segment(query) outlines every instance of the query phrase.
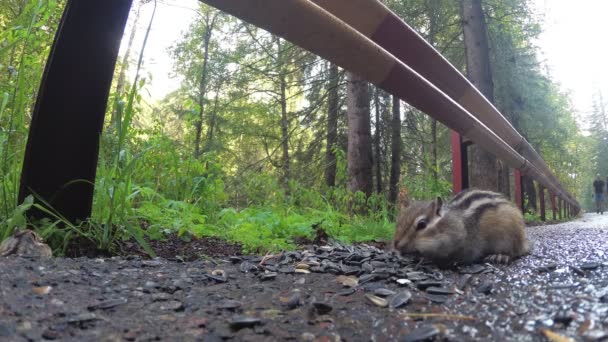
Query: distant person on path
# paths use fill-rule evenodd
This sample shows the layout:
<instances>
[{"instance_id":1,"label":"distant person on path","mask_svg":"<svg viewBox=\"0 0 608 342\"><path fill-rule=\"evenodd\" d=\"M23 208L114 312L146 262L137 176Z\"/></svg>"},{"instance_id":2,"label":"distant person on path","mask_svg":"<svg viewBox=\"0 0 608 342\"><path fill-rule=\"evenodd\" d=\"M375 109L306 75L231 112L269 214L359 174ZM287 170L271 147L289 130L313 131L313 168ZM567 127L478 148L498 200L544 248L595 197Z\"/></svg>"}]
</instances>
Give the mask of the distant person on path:
<instances>
[{"instance_id":1,"label":"distant person on path","mask_svg":"<svg viewBox=\"0 0 608 342\"><path fill-rule=\"evenodd\" d=\"M596 206L596 212L602 214L603 214L604 191L604 188L605 182L601 179L599 174L598 174L595 181L593 183L594 191Z\"/></svg>"}]
</instances>

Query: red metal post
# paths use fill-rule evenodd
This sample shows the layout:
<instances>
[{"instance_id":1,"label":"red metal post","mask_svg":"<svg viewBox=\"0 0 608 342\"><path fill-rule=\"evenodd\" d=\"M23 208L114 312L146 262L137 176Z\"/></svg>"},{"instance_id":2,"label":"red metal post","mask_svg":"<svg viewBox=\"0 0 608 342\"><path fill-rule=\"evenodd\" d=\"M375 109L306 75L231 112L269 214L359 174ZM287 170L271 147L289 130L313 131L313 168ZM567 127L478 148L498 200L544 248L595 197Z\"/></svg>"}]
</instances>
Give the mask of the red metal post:
<instances>
[{"instance_id":1,"label":"red metal post","mask_svg":"<svg viewBox=\"0 0 608 342\"><path fill-rule=\"evenodd\" d=\"M453 193L457 193L469 187L468 180L468 161L467 144L463 143L463 140L461 136L458 132L451 130L452 163L453 169Z\"/></svg>"},{"instance_id":2,"label":"red metal post","mask_svg":"<svg viewBox=\"0 0 608 342\"><path fill-rule=\"evenodd\" d=\"M518 207L523 211L523 203L522 182L522 177L521 170L519 169L515 169L514 171L515 183L515 201Z\"/></svg>"},{"instance_id":3,"label":"red metal post","mask_svg":"<svg viewBox=\"0 0 608 342\"><path fill-rule=\"evenodd\" d=\"M544 222L545 221L546 221L545 199L545 190L542 184L539 184L538 187L539 194L539 198L540 204L539 202L541 220Z\"/></svg>"}]
</instances>

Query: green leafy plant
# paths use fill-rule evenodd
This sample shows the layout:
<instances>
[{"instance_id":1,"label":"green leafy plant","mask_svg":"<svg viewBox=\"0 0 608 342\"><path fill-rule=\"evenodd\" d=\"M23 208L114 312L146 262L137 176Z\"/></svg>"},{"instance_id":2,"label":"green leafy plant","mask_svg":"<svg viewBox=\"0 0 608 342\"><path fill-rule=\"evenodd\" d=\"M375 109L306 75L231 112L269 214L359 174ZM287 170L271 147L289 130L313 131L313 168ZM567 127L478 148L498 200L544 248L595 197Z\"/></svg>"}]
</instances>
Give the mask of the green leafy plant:
<instances>
[{"instance_id":1,"label":"green leafy plant","mask_svg":"<svg viewBox=\"0 0 608 342\"><path fill-rule=\"evenodd\" d=\"M32 207L33 203L33 196L29 195L31 196L26 197L24 201L13 209L13 211L6 219L1 222L3 229L0 230L0 241L2 241L12 234L16 229L21 228L25 228L27 225L27 221L26 212Z\"/></svg>"},{"instance_id":2,"label":"green leafy plant","mask_svg":"<svg viewBox=\"0 0 608 342\"><path fill-rule=\"evenodd\" d=\"M44 60L48 53L64 4L55 0L37 0L0 4L0 27L0 68L1 72L0 80L0 237L5 237L11 234L15 227L15 222L31 205L28 199L22 204L18 204L19 183L29 120L28 114L35 100L34 94L38 88L44 65ZM18 10L9 11L8 6L18 6ZM7 15L12 12L15 16Z\"/></svg>"}]
</instances>

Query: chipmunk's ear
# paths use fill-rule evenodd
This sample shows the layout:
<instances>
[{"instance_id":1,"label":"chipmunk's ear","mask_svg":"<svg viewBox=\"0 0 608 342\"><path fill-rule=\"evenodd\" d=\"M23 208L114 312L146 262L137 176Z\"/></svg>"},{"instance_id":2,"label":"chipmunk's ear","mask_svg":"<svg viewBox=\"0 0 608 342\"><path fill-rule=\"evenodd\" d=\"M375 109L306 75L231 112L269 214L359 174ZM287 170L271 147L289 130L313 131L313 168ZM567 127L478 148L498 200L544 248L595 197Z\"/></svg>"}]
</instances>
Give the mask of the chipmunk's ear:
<instances>
[{"instance_id":1,"label":"chipmunk's ear","mask_svg":"<svg viewBox=\"0 0 608 342\"><path fill-rule=\"evenodd\" d=\"M435 213L436 215L440 215L440 212L443 205L443 201L441 197L437 197L434 203L435 208L434 206Z\"/></svg>"},{"instance_id":2,"label":"chipmunk's ear","mask_svg":"<svg viewBox=\"0 0 608 342\"><path fill-rule=\"evenodd\" d=\"M406 189L402 188L401 188L398 195L398 199L399 207L402 208L407 208L411 203L411 199L410 199Z\"/></svg>"}]
</instances>

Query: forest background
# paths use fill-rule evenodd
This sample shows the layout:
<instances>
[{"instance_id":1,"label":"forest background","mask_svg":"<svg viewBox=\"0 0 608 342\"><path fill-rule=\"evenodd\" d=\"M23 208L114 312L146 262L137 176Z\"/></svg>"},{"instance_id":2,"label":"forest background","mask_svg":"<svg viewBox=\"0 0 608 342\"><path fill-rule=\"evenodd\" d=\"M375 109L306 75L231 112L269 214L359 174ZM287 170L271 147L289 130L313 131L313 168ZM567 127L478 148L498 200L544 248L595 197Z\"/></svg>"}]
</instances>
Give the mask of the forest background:
<instances>
[{"instance_id":1,"label":"forest background","mask_svg":"<svg viewBox=\"0 0 608 342\"><path fill-rule=\"evenodd\" d=\"M400 188L418 200L450 195L452 171L448 129L435 120L326 61L282 39L198 2L135 0L114 77L101 144L92 218L79 224L68 222L44 203L31 198L17 204L19 179L31 115L44 67L65 2L57 0L0 0L0 240L26 224L26 211L35 205L55 219L33 223L59 255L71 244L86 239L102 250L117 251L121 241L134 238L151 253L146 241L176 234L185 240L209 235L241 244L246 252L262 252L293 248L299 239L312 239L319 228L340 241L351 242L390 239L394 231L395 199ZM537 44L543 22L529 0L489 0L483 2L494 104L538 151L563 184L586 208L592 208L590 183L596 173L608 175L608 120L601 90L594 90L591 110L577 114L568 95L550 75ZM384 2L466 75L467 67L461 3L480 0L388 0ZM156 13L165 5L194 13L194 21L164 52L147 46L156 32L152 29ZM156 58L169 60L175 89L161 97L153 85L154 69L145 65ZM528 178L524 183L527 220L537 220L535 186ZM360 149L356 157L347 151L354 141ZM366 129L348 130L355 120ZM506 193L513 191L507 179Z\"/></svg>"}]
</instances>

